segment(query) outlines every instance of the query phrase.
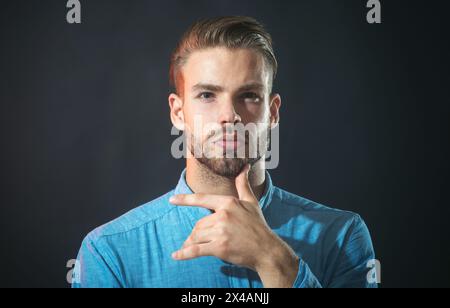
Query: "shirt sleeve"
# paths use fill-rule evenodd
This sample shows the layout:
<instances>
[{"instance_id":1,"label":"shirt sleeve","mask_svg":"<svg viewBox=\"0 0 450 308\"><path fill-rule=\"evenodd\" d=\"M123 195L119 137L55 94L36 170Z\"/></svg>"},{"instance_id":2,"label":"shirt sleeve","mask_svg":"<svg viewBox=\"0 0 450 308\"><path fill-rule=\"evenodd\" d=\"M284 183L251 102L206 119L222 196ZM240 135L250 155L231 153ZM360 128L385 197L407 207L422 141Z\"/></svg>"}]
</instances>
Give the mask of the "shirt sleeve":
<instances>
[{"instance_id":1,"label":"shirt sleeve","mask_svg":"<svg viewBox=\"0 0 450 308\"><path fill-rule=\"evenodd\" d=\"M293 288L320 288L324 287L329 288L377 288L377 283L369 281L367 277L370 270L367 263L374 260L375 256L370 235L366 225L359 215L356 214L348 230L344 235L345 239L343 245L340 250L334 269L333 278L329 284L323 286L312 272L306 262L300 259L299 268L296 279L293 284Z\"/></svg>"},{"instance_id":2,"label":"shirt sleeve","mask_svg":"<svg viewBox=\"0 0 450 308\"><path fill-rule=\"evenodd\" d=\"M96 244L94 240L87 236L83 241L75 264L74 273L72 279L72 288L117 288L122 287L120 280L114 272L112 268L111 263L107 261L107 257L104 253L102 254L100 247Z\"/></svg>"},{"instance_id":3,"label":"shirt sleeve","mask_svg":"<svg viewBox=\"0 0 450 308\"><path fill-rule=\"evenodd\" d=\"M337 260L332 279L328 287L333 288L377 288L377 282L370 282L368 275L371 269L368 265L371 261L375 260L375 255L370 235L366 225L359 215L355 215L353 221L346 234L344 243Z\"/></svg>"},{"instance_id":4,"label":"shirt sleeve","mask_svg":"<svg viewBox=\"0 0 450 308\"><path fill-rule=\"evenodd\" d=\"M296 278L293 285L293 288L322 288L321 284L315 276L311 271L308 265L301 258L299 261L299 267Z\"/></svg>"}]
</instances>

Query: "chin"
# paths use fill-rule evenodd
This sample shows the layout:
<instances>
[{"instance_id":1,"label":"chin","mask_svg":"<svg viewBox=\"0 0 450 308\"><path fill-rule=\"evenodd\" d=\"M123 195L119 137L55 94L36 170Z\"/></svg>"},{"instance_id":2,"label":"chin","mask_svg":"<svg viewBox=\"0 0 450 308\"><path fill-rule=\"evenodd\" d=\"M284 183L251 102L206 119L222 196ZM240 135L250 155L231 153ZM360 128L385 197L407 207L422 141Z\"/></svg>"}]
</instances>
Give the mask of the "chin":
<instances>
[{"instance_id":1,"label":"chin","mask_svg":"<svg viewBox=\"0 0 450 308\"><path fill-rule=\"evenodd\" d=\"M248 162L248 159L238 158L214 158L210 159L206 158L201 158L197 160L201 163L201 164L205 166L211 171L215 174L223 177L232 178L236 178L241 172L245 166Z\"/></svg>"},{"instance_id":2,"label":"chin","mask_svg":"<svg viewBox=\"0 0 450 308\"><path fill-rule=\"evenodd\" d=\"M224 177L231 178L235 178L239 175L246 165L250 163L252 165L257 162L260 158L255 159L243 158L214 158L210 159L206 158L199 158L197 160L215 174Z\"/></svg>"}]
</instances>

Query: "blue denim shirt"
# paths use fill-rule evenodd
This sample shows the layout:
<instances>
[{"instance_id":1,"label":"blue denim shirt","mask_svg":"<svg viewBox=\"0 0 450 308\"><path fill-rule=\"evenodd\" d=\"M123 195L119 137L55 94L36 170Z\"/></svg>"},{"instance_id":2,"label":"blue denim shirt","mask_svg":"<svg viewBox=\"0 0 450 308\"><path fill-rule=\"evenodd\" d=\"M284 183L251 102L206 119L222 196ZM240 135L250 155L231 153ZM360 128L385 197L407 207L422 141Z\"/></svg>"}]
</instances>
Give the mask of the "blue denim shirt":
<instances>
[{"instance_id":1,"label":"blue denim shirt","mask_svg":"<svg viewBox=\"0 0 450 308\"><path fill-rule=\"evenodd\" d=\"M184 170L176 188L168 193L129 212L89 233L82 242L74 271L72 287L223 287L238 288L264 287L257 273L247 268L234 265L215 257L209 256L183 261L172 260L171 253L179 249L190 234L196 222L211 213L208 209L197 207L175 206L169 203L169 199L172 195L193 193L186 183ZM367 282L368 271L367 262L375 258L371 240L367 227L359 215L349 212L330 208L285 191L273 185L270 175L266 171L266 189L259 203L267 223L278 236L291 246L300 258L299 268L293 287L377 287Z\"/></svg>"}]
</instances>

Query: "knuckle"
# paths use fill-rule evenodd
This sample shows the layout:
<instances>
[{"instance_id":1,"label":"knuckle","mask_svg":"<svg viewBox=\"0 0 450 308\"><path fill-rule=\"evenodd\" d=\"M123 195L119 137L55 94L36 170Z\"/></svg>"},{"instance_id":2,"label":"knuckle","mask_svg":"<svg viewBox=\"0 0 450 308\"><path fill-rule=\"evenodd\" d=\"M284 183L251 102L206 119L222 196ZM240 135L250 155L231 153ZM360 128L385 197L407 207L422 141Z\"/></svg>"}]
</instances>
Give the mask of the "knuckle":
<instances>
[{"instance_id":1,"label":"knuckle","mask_svg":"<svg viewBox=\"0 0 450 308\"><path fill-rule=\"evenodd\" d=\"M218 232L219 236L224 237L228 236L228 232L225 226L221 225L223 226L221 226L218 228Z\"/></svg>"},{"instance_id":2,"label":"knuckle","mask_svg":"<svg viewBox=\"0 0 450 308\"><path fill-rule=\"evenodd\" d=\"M239 203L239 199L235 197L230 197L228 203L229 205L234 206Z\"/></svg>"},{"instance_id":3,"label":"knuckle","mask_svg":"<svg viewBox=\"0 0 450 308\"><path fill-rule=\"evenodd\" d=\"M234 197L227 197L224 201L223 208L227 209L228 207L228 209L233 208L236 204L236 198Z\"/></svg>"},{"instance_id":4,"label":"knuckle","mask_svg":"<svg viewBox=\"0 0 450 308\"><path fill-rule=\"evenodd\" d=\"M198 202L202 202L205 201L206 197L205 198L205 194L199 193L200 194L196 194L196 199Z\"/></svg>"},{"instance_id":5,"label":"knuckle","mask_svg":"<svg viewBox=\"0 0 450 308\"><path fill-rule=\"evenodd\" d=\"M195 246L191 246L191 253L194 257L195 256L199 255L200 251L200 250L199 246L193 245Z\"/></svg>"},{"instance_id":6,"label":"knuckle","mask_svg":"<svg viewBox=\"0 0 450 308\"><path fill-rule=\"evenodd\" d=\"M219 215L219 221L225 222L229 220L230 218L230 213L228 211L224 210L222 210Z\"/></svg>"},{"instance_id":7,"label":"knuckle","mask_svg":"<svg viewBox=\"0 0 450 308\"><path fill-rule=\"evenodd\" d=\"M177 198L178 202L184 203L184 202L188 201L188 197L186 195L180 194L176 196L178 197Z\"/></svg>"},{"instance_id":8,"label":"knuckle","mask_svg":"<svg viewBox=\"0 0 450 308\"><path fill-rule=\"evenodd\" d=\"M227 239L222 239L221 244L220 242L219 250L222 255L228 255L230 247L229 248L230 244L229 246L229 240Z\"/></svg>"}]
</instances>

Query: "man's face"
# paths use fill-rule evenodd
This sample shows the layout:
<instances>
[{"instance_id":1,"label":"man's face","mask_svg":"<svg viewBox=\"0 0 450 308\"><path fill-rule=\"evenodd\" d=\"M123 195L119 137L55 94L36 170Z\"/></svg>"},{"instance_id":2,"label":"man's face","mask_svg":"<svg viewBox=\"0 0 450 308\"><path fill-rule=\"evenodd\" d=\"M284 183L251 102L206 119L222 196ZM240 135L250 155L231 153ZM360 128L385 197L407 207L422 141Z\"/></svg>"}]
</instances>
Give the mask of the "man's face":
<instances>
[{"instance_id":1,"label":"man's face","mask_svg":"<svg viewBox=\"0 0 450 308\"><path fill-rule=\"evenodd\" d=\"M262 55L250 49L242 49L212 48L193 52L182 68L183 84L181 84L183 96L177 98L181 105L180 111L187 140L189 152L201 163L218 175L229 177L236 177L247 163L253 164L264 156L267 149L269 132L272 123L277 121L279 104L279 96L271 96L271 70L266 64ZM173 104L171 104L173 114Z\"/></svg>"}]
</instances>

